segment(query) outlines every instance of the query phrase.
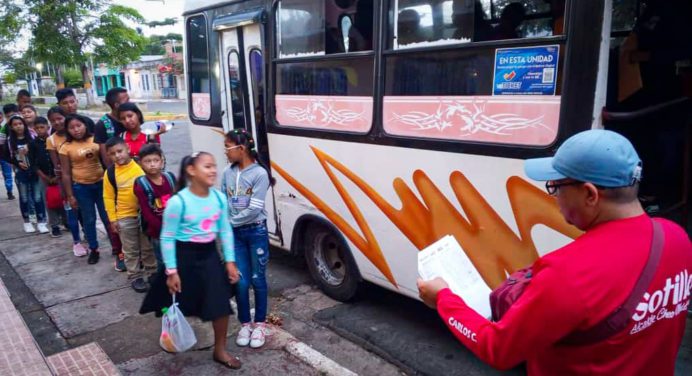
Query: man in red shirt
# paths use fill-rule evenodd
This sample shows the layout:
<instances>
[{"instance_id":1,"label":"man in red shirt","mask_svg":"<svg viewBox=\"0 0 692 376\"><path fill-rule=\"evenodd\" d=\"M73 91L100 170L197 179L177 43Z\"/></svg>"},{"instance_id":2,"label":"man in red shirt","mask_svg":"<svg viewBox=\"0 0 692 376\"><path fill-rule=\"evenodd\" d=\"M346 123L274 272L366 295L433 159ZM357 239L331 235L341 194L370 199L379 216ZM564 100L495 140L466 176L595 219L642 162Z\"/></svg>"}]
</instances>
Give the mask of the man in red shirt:
<instances>
[{"instance_id":1,"label":"man in red shirt","mask_svg":"<svg viewBox=\"0 0 692 376\"><path fill-rule=\"evenodd\" d=\"M673 375L677 353L683 336L692 285L692 246L686 232L676 224L663 219L655 219L662 227L664 238L662 254L652 281L641 298L625 330L594 344L577 346L559 343L569 334L591 328L607 317L629 297L648 259L653 233L652 221L644 212L637 198L638 186L641 175L641 162L630 142L616 133L603 130L590 130L576 135L565 141L552 158L527 160L525 167L527 176L546 183L547 192L556 197L561 212L567 221L586 232L575 241L540 258L533 265L533 277L521 296L498 322L491 322L466 305L462 298L453 294L442 279L418 282L421 299L437 311L448 327L460 341L480 358L496 368L509 369L525 361L529 375Z\"/></svg>"}]
</instances>

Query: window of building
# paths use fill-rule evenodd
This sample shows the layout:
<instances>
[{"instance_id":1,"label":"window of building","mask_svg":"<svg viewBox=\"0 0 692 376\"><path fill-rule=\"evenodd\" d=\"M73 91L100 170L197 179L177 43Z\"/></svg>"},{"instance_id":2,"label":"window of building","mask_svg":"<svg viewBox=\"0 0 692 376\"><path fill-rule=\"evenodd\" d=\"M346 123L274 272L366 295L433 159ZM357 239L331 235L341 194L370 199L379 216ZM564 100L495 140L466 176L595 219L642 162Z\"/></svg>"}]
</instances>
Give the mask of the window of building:
<instances>
[{"instance_id":1,"label":"window of building","mask_svg":"<svg viewBox=\"0 0 692 376\"><path fill-rule=\"evenodd\" d=\"M207 30L207 19L202 15L198 15L189 18L186 25L187 49L187 74L189 81L189 92L192 111L192 115L195 119L202 120L209 120L211 117L211 87Z\"/></svg>"}]
</instances>

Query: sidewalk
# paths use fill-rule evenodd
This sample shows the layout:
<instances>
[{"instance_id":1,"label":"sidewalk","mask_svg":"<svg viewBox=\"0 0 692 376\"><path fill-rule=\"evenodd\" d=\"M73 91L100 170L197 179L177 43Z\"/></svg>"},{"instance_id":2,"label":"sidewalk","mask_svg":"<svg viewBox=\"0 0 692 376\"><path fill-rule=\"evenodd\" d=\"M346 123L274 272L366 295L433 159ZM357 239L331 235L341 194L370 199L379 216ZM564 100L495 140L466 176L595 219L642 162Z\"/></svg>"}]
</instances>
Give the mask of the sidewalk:
<instances>
[{"instance_id":1,"label":"sidewalk","mask_svg":"<svg viewBox=\"0 0 692 376\"><path fill-rule=\"evenodd\" d=\"M54 355L76 347L80 353L97 351L85 345L95 342L116 365L121 373L127 375L202 375L222 373L228 371L212 361L213 332L209 323L203 323L195 319L190 320L198 339L197 345L186 353L174 355L163 352L159 346L160 320L152 314L142 316L137 313L143 296L130 289L125 273L114 272L108 243L102 231L100 235L101 261L95 265L88 265L86 259L73 256L71 250L71 237L65 233L55 240L47 235L22 233L17 200L9 201L3 198L0 202L0 278L8 290L14 305L27 325L43 354L53 365L62 363L62 357ZM275 375L347 375L352 373L314 350L279 328L274 328L264 348L257 350L235 347L234 334L238 329L237 320L230 319L228 350L243 360L243 368L233 374Z\"/></svg>"}]
</instances>

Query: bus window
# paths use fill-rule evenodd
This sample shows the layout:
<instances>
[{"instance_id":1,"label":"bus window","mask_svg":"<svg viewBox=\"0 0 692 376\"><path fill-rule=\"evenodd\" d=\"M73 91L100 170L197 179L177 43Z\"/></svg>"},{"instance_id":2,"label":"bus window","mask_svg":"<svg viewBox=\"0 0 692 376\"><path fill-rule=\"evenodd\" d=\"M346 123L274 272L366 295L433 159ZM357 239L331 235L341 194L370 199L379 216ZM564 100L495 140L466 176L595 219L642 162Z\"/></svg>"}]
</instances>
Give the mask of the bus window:
<instances>
[{"instance_id":1,"label":"bus window","mask_svg":"<svg viewBox=\"0 0 692 376\"><path fill-rule=\"evenodd\" d=\"M192 109L192 115L195 119L202 120L209 120L211 117L210 78L209 57L206 18L202 15L189 17L186 27L187 37L187 44L188 62L187 72L189 83L190 101Z\"/></svg>"},{"instance_id":2,"label":"bus window","mask_svg":"<svg viewBox=\"0 0 692 376\"><path fill-rule=\"evenodd\" d=\"M231 110L233 122L233 128L246 128L245 112L244 105L244 100L240 74L239 57L238 53L235 49L229 52L228 59L228 69L229 83L231 99Z\"/></svg>"},{"instance_id":3,"label":"bus window","mask_svg":"<svg viewBox=\"0 0 692 376\"><path fill-rule=\"evenodd\" d=\"M374 24L373 16L374 8L372 0L335 0L325 1L303 0L281 0L277 8L277 22L278 58L299 57L359 51L369 51L373 49L373 34Z\"/></svg>"},{"instance_id":4,"label":"bus window","mask_svg":"<svg viewBox=\"0 0 692 376\"><path fill-rule=\"evenodd\" d=\"M634 26L637 15L638 0L614 0L613 3L611 32L629 32Z\"/></svg>"},{"instance_id":5,"label":"bus window","mask_svg":"<svg viewBox=\"0 0 692 376\"><path fill-rule=\"evenodd\" d=\"M399 0L393 2L392 14L396 14L395 28L389 46L396 49L446 44L524 38L530 38L562 34L564 17L564 0L530 0L526 1L506 0Z\"/></svg>"},{"instance_id":6,"label":"bus window","mask_svg":"<svg viewBox=\"0 0 692 376\"><path fill-rule=\"evenodd\" d=\"M325 22L324 9L324 3L312 0L282 0L278 6L277 18L278 18L277 36L279 52L279 57L290 57L316 55L320 55L325 53L325 39L324 26Z\"/></svg>"},{"instance_id":7,"label":"bus window","mask_svg":"<svg viewBox=\"0 0 692 376\"><path fill-rule=\"evenodd\" d=\"M274 100L278 126L318 129L330 131L364 133L370 130L372 123L374 84L374 55L373 51L374 9L373 0L333 0L325 1L303 0L281 0L277 9L277 19L280 24L276 32L279 43L278 59L274 62L276 69L276 90ZM328 56L337 53L344 55L337 60ZM358 51L367 53L349 56L348 53Z\"/></svg>"}]
</instances>

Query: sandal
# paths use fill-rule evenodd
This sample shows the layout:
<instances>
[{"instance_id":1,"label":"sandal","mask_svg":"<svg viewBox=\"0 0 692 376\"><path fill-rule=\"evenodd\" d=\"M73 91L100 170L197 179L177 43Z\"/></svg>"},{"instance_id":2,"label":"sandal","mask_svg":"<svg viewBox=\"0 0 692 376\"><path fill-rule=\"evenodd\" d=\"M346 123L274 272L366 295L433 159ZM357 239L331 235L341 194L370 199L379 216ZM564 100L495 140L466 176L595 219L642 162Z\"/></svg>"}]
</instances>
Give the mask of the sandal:
<instances>
[{"instance_id":1,"label":"sandal","mask_svg":"<svg viewBox=\"0 0 692 376\"><path fill-rule=\"evenodd\" d=\"M222 365L227 368L235 370L240 369L242 364L239 358L237 357L231 356L227 361L223 361L214 357L213 358L214 362L218 363Z\"/></svg>"}]
</instances>

